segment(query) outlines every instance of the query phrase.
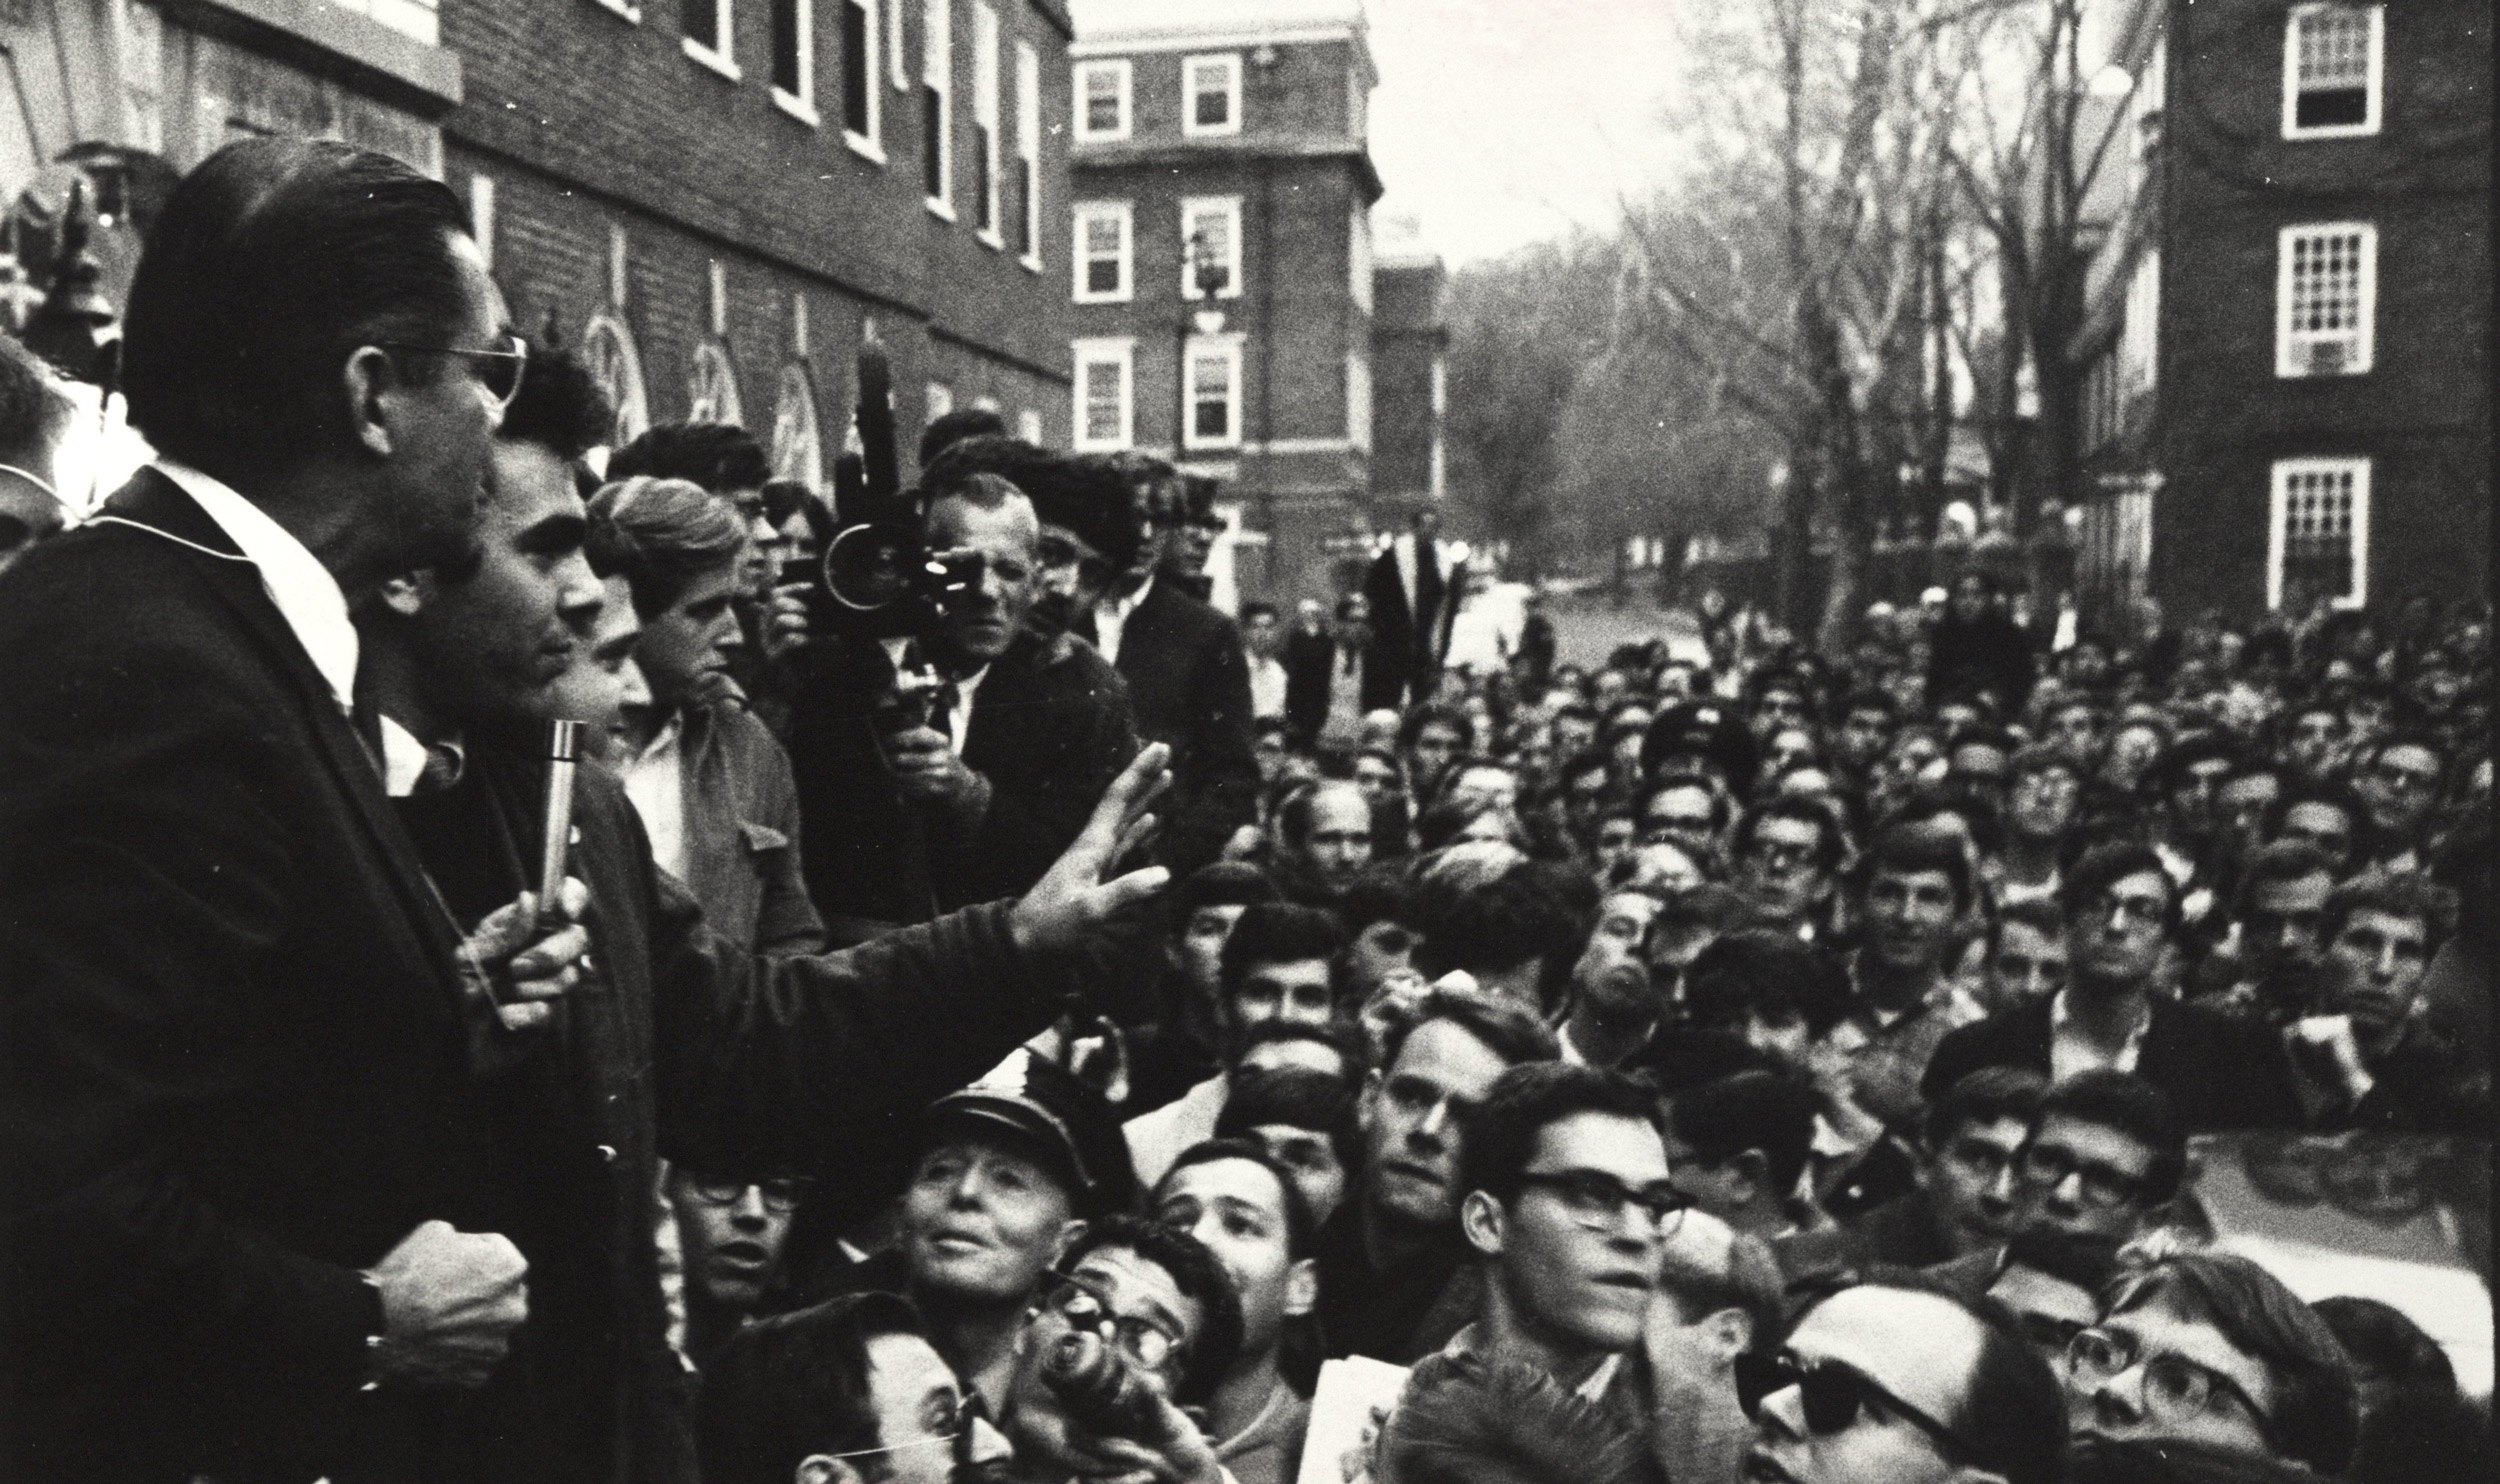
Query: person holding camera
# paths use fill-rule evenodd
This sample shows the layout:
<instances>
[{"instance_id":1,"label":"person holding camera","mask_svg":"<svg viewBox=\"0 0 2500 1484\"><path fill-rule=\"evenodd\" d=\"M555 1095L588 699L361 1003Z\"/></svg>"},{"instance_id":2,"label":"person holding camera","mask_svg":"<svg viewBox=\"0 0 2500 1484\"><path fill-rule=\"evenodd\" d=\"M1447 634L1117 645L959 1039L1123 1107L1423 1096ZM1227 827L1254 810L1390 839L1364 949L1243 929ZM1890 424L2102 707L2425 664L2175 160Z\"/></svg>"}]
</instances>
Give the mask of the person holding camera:
<instances>
[{"instance_id":1,"label":"person holding camera","mask_svg":"<svg viewBox=\"0 0 2500 1484\"><path fill-rule=\"evenodd\" d=\"M924 531L928 549L978 559L973 579L920 644L939 681L922 705L900 705L881 646L862 644L821 673L802 696L793 725L802 816L817 847L806 862L816 902L837 919L900 925L1030 887L1081 829L1100 793L1138 751L1122 681L1090 646L1047 641L1030 624L1040 589L1039 524L1031 499L996 473L944 466L931 471Z\"/></svg>"}]
</instances>

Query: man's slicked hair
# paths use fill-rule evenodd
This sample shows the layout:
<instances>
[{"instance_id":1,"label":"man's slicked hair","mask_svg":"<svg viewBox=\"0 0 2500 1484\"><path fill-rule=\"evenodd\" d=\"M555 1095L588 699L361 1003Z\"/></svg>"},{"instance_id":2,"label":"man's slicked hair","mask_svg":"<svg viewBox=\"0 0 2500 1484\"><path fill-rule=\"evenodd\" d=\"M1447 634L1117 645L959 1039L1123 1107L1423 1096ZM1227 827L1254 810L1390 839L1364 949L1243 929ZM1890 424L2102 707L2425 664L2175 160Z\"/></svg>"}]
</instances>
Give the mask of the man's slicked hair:
<instances>
[{"instance_id":1,"label":"man's slicked hair","mask_svg":"<svg viewBox=\"0 0 2500 1484\"><path fill-rule=\"evenodd\" d=\"M1554 1061L1516 1065L1497 1077L1480 1104L1463 1115L1458 1188L1461 1194L1482 1190L1507 1207L1523 1190L1523 1178L1545 1128L1577 1114L1594 1113L1637 1121L1655 1130L1658 1126L1654 1091L1633 1077L1606 1069Z\"/></svg>"},{"instance_id":2,"label":"man's slicked hair","mask_svg":"<svg viewBox=\"0 0 2500 1484\"><path fill-rule=\"evenodd\" d=\"M384 341L447 345L467 309L450 242L471 230L458 200L445 185L388 156L335 141L268 137L236 141L218 150L177 184L154 224L132 283L123 324L122 382L130 421L161 455L233 483L280 472L347 434L349 415L340 373L353 350ZM428 360L402 362L411 378L438 374Z\"/></svg>"},{"instance_id":3,"label":"man's slicked hair","mask_svg":"<svg viewBox=\"0 0 2500 1484\"><path fill-rule=\"evenodd\" d=\"M745 547L749 531L729 501L687 480L637 476L606 485L592 497L585 552L599 576L624 575L628 580L637 614L646 621L669 608L700 576L734 562Z\"/></svg>"},{"instance_id":4,"label":"man's slicked hair","mask_svg":"<svg viewBox=\"0 0 2500 1484\"><path fill-rule=\"evenodd\" d=\"M885 1334L925 1335L919 1316L907 1301L888 1292L844 1295L796 1312L760 1319L734 1333L706 1365L694 1422L701 1475L708 1484L790 1484L802 1460L814 1454L859 1453L883 1445L872 1391L867 1342Z\"/></svg>"},{"instance_id":5,"label":"man's slicked hair","mask_svg":"<svg viewBox=\"0 0 2500 1484\"><path fill-rule=\"evenodd\" d=\"M499 441L539 445L567 463L580 459L588 449L606 440L614 416L605 395L585 365L568 352L531 345L526 372L497 432Z\"/></svg>"},{"instance_id":6,"label":"man's slicked hair","mask_svg":"<svg viewBox=\"0 0 2500 1484\"><path fill-rule=\"evenodd\" d=\"M652 428L612 455L605 474L611 481L640 476L689 481L714 494L759 488L771 478L771 463L759 441L741 426L719 423L683 423Z\"/></svg>"},{"instance_id":7,"label":"man's slicked hair","mask_svg":"<svg viewBox=\"0 0 2500 1484\"><path fill-rule=\"evenodd\" d=\"M1512 1066L1559 1058L1559 1044L1551 1030L1524 1007L1506 998L1455 989L1435 989L1427 993L1409 1016L1391 1026L1383 1039L1383 1054L1379 1069L1384 1074L1395 1067L1404 1044L1418 1028L1435 1021L1449 1021L1459 1026Z\"/></svg>"},{"instance_id":8,"label":"man's slicked hair","mask_svg":"<svg viewBox=\"0 0 2500 1484\"><path fill-rule=\"evenodd\" d=\"M1335 917L1324 909L1283 902L1261 902L1246 907L1228 935L1220 959L1220 982L1229 998L1254 966L1315 960L1333 962L1346 945L1346 935Z\"/></svg>"},{"instance_id":9,"label":"man's slicked hair","mask_svg":"<svg viewBox=\"0 0 2500 1484\"><path fill-rule=\"evenodd\" d=\"M2027 1127L2036 1127L2048 1087L2047 1078L2028 1067L1983 1067L1962 1077L1925 1111L1922 1133L1926 1149L1931 1155L1941 1153L1946 1143L1962 1128L2011 1118L2021 1120Z\"/></svg>"}]
</instances>

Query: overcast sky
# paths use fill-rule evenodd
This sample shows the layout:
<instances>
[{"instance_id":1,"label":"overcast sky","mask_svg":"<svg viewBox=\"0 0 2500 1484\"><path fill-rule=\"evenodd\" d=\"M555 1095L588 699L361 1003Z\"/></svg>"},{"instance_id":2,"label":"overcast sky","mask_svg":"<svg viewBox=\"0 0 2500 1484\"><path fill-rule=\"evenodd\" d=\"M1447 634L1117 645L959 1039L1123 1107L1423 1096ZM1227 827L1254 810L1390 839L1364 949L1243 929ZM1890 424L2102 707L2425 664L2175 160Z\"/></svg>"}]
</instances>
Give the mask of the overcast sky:
<instances>
[{"instance_id":1,"label":"overcast sky","mask_svg":"<svg viewBox=\"0 0 2500 1484\"><path fill-rule=\"evenodd\" d=\"M1665 168L1657 113L1675 69L1672 32L1677 5L1708 0L1365 0L1381 82L1371 101L1370 147L1386 189L1374 218L1384 228L1401 215L1417 218L1425 242L1455 267L1562 233L1575 223L1602 225L1615 217L1618 190L1659 176Z\"/></svg>"}]
</instances>

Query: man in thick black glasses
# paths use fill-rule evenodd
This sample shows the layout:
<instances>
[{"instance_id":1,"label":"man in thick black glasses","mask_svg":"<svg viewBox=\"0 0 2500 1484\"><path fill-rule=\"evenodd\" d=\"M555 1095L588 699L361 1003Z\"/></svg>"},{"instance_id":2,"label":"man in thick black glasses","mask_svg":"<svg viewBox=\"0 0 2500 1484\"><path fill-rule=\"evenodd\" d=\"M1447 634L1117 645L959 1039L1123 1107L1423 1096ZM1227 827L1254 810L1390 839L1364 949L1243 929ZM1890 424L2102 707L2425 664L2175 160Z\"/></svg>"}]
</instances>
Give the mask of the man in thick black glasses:
<instances>
[{"instance_id":1,"label":"man in thick black glasses","mask_svg":"<svg viewBox=\"0 0 2500 1484\"><path fill-rule=\"evenodd\" d=\"M2045 1484L2059 1477L2068 1438L2058 1384L2046 1363L2025 1344L2011 1316L1999 1305L1957 1294L1920 1276L1892 1270L1825 1298L1801 1317L1783 1350L1738 1358L1738 1400L1755 1422L1755 1442L1746 1462L1746 1477L1761 1484Z\"/></svg>"},{"instance_id":2,"label":"man in thick black glasses","mask_svg":"<svg viewBox=\"0 0 2500 1484\"><path fill-rule=\"evenodd\" d=\"M2299 1464L2326 1476L2339 1475L2349 1461L2357 1430L2356 1391L2349 1360L2324 1321L2264 1268L2236 1255L2204 1252L2174 1255L2123 1286L2100 1324L2077 1335L2067 1351L2066 1380L2071 1419L2080 1440L2152 1443Z\"/></svg>"},{"instance_id":3,"label":"man in thick black glasses","mask_svg":"<svg viewBox=\"0 0 2500 1484\"><path fill-rule=\"evenodd\" d=\"M1595 1401L1607 1393L1642 1336L1645 1316L1656 1295L1665 1245L1689 1203L1671 1182L1653 1096L1639 1082L1602 1069L1548 1061L1505 1071L1466 1119L1459 1174L1461 1231L1484 1274L1475 1320L1453 1337L1444 1352L1529 1362Z\"/></svg>"}]
</instances>

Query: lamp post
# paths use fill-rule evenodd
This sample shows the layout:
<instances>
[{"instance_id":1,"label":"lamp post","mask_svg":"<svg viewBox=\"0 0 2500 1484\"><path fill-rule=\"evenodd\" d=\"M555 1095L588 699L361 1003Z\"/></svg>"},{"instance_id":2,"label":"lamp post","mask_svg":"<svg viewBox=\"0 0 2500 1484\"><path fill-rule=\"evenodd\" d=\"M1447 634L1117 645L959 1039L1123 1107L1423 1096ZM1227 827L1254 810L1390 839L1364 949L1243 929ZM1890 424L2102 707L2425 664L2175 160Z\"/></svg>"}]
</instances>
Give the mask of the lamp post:
<instances>
[{"instance_id":1,"label":"lamp post","mask_svg":"<svg viewBox=\"0 0 2500 1484\"><path fill-rule=\"evenodd\" d=\"M1173 460L1178 463L1185 454L1194 410L1190 393L1190 342L1193 335L1210 336L1221 334L1227 317L1215 304L1216 293L1226 284L1226 266L1203 225L1190 234L1186 247L1192 282L1206 307L1184 311L1177 329L1176 388L1178 410Z\"/></svg>"}]
</instances>

